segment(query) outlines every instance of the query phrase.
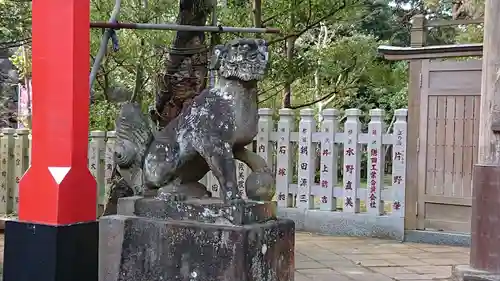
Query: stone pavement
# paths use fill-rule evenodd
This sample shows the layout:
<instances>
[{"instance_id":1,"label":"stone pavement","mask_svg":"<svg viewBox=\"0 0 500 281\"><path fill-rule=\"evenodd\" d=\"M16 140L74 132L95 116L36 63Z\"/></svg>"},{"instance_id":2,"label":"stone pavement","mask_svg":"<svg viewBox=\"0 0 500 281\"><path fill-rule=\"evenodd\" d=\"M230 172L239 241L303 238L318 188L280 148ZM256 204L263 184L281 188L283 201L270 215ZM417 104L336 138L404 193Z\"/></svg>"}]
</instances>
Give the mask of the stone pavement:
<instances>
[{"instance_id":1,"label":"stone pavement","mask_svg":"<svg viewBox=\"0 0 500 281\"><path fill-rule=\"evenodd\" d=\"M469 264L469 248L410 243L402 243L393 241L367 238L335 237L303 233L296 233L296 249L295 264L296 270L295 281L379 281L402 280L408 281L427 280L450 280L452 265Z\"/></svg>"},{"instance_id":2,"label":"stone pavement","mask_svg":"<svg viewBox=\"0 0 500 281\"><path fill-rule=\"evenodd\" d=\"M402 280L406 281L431 280L450 280L452 265L469 264L469 248L410 243L401 243L393 241L368 238L333 237L300 232L296 234L296 246L295 264L296 270L295 281L381 281ZM3 263L3 252L4 244L3 233L0 233L0 263Z\"/></svg>"}]
</instances>

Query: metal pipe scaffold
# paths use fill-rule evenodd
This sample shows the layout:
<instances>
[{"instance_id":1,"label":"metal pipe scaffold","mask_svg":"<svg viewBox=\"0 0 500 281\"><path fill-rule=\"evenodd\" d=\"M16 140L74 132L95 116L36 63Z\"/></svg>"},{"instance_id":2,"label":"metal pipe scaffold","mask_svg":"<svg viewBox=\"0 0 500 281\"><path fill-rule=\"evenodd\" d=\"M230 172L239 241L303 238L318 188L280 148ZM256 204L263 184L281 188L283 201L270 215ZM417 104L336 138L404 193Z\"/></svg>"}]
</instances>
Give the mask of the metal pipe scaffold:
<instances>
[{"instance_id":1,"label":"metal pipe scaffold","mask_svg":"<svg viewBox=\"0 0 500 281\"><path fill-rule=\"evenodd\" d=\"M265 28L243 27L210 26L203 26L183 25L167 23L162 24L144 23L128 23L96 22L91 22L90 25L91 28L98 28L121 29L129 29L152 30L164 30L187 31L217 32L226 33L272 33L276 34L282 32L277 28Z\"/></svg>"},{"instance_id":2,"label":"metal pipe scaffold","mask_svg":"<svg viewBox=\"0 0 500 281\"><path fill-rule=\"evenodd\" d=\"M202 26L182 25L170 23L159 24L145 23L122 23L118 22L118 17L120 12L122 0L115 0L115 4L108 22L90 22L90 28L99 28L104 30L99 49L94 60L89 79L90 89L90 97L92 101L93 95L92 87L97 75L98 70L106 52L106 48L109 40L114 33L115 38L114 30L121 29L155 30L195 31L218 33L272 33L276 34L281 32L276 28L265 28L243 27L206 26ZM147 0L143 0L143 6L147 8Z\"/></svg>"}]
</instances>

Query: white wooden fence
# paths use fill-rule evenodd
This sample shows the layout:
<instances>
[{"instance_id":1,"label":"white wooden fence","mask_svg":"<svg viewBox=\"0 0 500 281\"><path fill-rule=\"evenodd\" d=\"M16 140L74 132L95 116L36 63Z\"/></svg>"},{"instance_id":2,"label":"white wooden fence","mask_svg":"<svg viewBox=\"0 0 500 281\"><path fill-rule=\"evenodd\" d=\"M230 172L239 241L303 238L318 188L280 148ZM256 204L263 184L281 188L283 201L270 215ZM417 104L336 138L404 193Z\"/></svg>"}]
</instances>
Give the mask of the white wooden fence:
<instances>
[{"instance_id":1,"label":"white wooden fence","mask_svg":"<svg viewBox=\"0 0 500 281\"><path fill-rule=\"evenodd\" d=\"M295 129L297 121L293 110L281 109L276 117L272 109L262 108L259 112L258 134L256 138L256 152L272 165L276 180L276 199L280 209L310 210L315 209L320 211L359 215L380 216L404 217L406 140L407 133L406 108L394 111L395 119L392 133L385 133L386 127L383 121L384 112L379 109L369 110L370 120L366 133L362 132L362 125L359 119L362 113L359 109L347 109L343 115L345 122L341 125L339 111L332 109L325 109L322 113L322 120L318 130L314 111L310 109L301 109L297 132ZM27 129L12 129L8 128L1 131L0 140L0 186L0 214L17 213L19 180L29 166L31 137ZM98 204L105 204L106 192L109 188L113 161L114 132L92 131L89 140L89 168L97 181L99 192ZM215 196L219 196L220 188L216 179L210 173L202 180ZM237 162L238 185L243 190L245 180L250 172L245 164ZM392 175L384 175L385 167L384 163L386 151L392 152ZM366 178L361 179L362 156L366 152ZM273 117L280 118L276 125ZM344 175L339 182L339 174ZM316 176L319 172L319 182Z\"/></svg>"}]
</instances>

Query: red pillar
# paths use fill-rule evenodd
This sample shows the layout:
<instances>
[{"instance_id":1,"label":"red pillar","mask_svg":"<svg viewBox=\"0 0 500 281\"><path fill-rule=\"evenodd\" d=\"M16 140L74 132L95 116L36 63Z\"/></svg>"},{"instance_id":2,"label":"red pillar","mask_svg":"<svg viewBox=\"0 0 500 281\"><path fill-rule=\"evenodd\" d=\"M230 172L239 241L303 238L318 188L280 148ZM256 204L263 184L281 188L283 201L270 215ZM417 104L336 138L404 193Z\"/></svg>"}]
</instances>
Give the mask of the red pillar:
<instances>
[{"instance_id":1,"label":"red pillar","mask_svg":"<svg viewBox=\"0 0 500 281\"><path fill-rule=\"evenodd\" d=\"M7 223L5 233L5 248L4 281L51 280L96 280L97 266L96 184L87 167L89 100L89 46L90 0L32 0L32 71L33 107L32 130L32 164L20 182L19 201L19 221Z\"/></svg>"},{"instance_id":2,"label":"red pillar","mask_svg":"<svg viewBox=\"0 0 500 281\"><path fill-rule=\"evenodd\" d=\"M87 167L89 100L89 46L90 4L88 0L33 0L33 17L32 54L33 72L32 85L33 89L32 152L32 165L20 182L20 194L19 220L57 225L96 220L96 184Z\"/></svg>"}]
</instances>

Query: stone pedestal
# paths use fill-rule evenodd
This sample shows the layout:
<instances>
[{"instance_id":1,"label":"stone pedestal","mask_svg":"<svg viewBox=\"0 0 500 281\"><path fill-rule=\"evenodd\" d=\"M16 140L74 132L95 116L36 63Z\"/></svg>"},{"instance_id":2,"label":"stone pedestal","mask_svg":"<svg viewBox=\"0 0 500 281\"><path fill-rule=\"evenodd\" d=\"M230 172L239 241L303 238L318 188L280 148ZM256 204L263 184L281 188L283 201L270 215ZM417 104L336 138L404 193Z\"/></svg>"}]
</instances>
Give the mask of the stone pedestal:
<instances>
[{"instance_id":1,"label":"stone pedestal","mask_svg":"<svg viewBox=\"0 0 500 281\"><path fill-rule=\"evenodd\" d=\"M199 281L294 281L294 241L295 227L293 221L277 219L272 211L275 202L263 203L251 202L235 208L223 204L212 199L208 201L168 202L152 199L134 197L121 199L118 206L118 215L101 217L100 221L99 254L99 281L149 281L153 280L176 281L194 280ZM230 222L235 218L238 223Z\"/></svg>"},{"instance_id":2,"label":"stone pedestal","mask_svg":"<svg viewBox=\"0 0 500 281\"><path fill-rule=\"evenodd\" d=\"M473 194L471 224L471 239L470 266L457 266L452 269L452 273L454 280L472 280L476 281L487 280L500 280L500 239L498 238L500 234L500 226L498 222L500 221L500 166L476 164L474 168Z\"/></svg>"},{"instance_id":3,"label":"stone pedestal","mask_svg":"<svg viewBox=\"0 0 500 281\"><path fill-rule=\"evenodd\" d=\"M145 217L164 220L188 220L209 223L244 225L269 221L277 219L277 206L276 202L269 202L247 201L243 204L239 205L227 205L217 198L192 199L184 201L170 201L158 200L154 198L134 197L119 198L117 214L122 215Z\"/></svg>"}]
</instances>

